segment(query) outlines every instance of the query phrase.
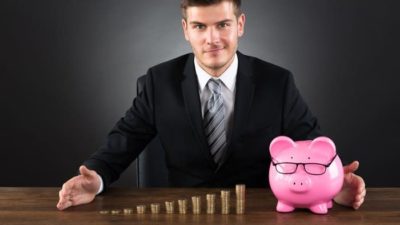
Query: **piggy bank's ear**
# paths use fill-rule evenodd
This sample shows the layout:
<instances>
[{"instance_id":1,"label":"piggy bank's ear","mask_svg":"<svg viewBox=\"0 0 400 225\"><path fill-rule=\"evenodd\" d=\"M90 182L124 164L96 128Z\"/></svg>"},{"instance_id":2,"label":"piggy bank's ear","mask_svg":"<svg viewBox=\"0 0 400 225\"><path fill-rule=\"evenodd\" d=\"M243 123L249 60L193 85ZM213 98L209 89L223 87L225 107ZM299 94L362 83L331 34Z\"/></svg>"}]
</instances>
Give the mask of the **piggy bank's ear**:
<instances>
[{"instance_id":1,"label":"piggy bank's ear","mask_svg":"<svg viewBox=\"0 0 400 225\"><path fill-rule=\"evenodd\" d=\"M313 150L321 151L321 153L325 154L329 157L332 157L336 155L336 148L334 142L330 139L326 137L318 137L312 141L310 145L310 149Z\"/></svg>"},{"instance_id":2,"label":"piggy bank's ear","mask_svg":"<svg viewBox=\"0 0 400 225\"><path fill-rule=\"evenodd\" d=\"M272 141L270 144L270 153L272 157L273 158L274 158L282 151L289 148L295 147L296 143L290 138L285 136L279 136L272 140Z\"/></svg>"}]
</instances>

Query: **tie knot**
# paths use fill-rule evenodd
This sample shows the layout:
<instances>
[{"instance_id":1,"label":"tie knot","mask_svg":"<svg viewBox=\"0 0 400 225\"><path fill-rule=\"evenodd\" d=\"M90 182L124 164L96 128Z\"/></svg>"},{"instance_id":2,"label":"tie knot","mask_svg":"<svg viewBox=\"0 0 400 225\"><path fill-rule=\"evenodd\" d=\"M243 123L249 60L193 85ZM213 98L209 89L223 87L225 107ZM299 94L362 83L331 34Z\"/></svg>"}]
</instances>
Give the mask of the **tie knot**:
<instances>
[{"instance_id":1,"label":"tie knot","mask_svg":"<svg viewBox=\"0 0 400 225\"><path fill-rule=\"evenodd\" d=\"M209 89L212 93L213 94L219 94L221 93L222 81L219 79L209 79L208 83L207 84Z\"/></svg>"}]
</instances>

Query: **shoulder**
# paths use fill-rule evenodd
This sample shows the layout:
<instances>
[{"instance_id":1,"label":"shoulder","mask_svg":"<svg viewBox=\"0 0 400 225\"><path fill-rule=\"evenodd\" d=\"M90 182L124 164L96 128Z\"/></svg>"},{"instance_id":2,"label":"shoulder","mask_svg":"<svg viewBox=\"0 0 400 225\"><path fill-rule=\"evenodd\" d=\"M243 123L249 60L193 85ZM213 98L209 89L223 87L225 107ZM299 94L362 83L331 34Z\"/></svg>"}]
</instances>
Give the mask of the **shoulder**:
<instances>
[{"instance_id":1,"label":"shoulder","mask_svg":"<svg viewBox=\"0 0 400 225\"><path fill-rule=\"evenodd\" d=\"M149 69L152 73L159 74L167 74L172 73L176 74L181 73L184 69L185 65L191 60L189 59L193 59L193 55L192 53L188 53L172 59L161 63L154 66Z\"/></svg>"},{"instance_id":2,"label":"shoulder","mask_svg":"<svg viewBox=\"0 0 400 225\"><path fill-rule=\"evenodd\" d=\"M269 80L267 81L275 80L286 81L292 79L292 73L288 69L266 61L256 57L252 56L245 55L239 52L238 53L240 71L241 69L243 72L251 74L253 78L259 81L264 80Z\"/></svg>"}]
</instances>

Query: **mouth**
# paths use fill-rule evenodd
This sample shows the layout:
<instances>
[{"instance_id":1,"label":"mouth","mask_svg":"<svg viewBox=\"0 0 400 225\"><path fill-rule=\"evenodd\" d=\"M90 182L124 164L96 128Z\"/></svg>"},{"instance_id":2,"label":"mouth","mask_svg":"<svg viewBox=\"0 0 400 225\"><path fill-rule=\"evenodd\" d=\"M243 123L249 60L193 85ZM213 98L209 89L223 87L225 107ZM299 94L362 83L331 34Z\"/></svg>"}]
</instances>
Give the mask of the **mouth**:
<instances>
[{"instance_id":1,"label":"mouth","mask_svg":"<svg viewBox=\"0 0 400 225\"><path fill-rule=\"evenodd\" d=\"M216 53L223 50L225 48L223 47L217 47L219 48L214 48L208 49L203 52L207 53Z\"/></svg>"}]
</instances>

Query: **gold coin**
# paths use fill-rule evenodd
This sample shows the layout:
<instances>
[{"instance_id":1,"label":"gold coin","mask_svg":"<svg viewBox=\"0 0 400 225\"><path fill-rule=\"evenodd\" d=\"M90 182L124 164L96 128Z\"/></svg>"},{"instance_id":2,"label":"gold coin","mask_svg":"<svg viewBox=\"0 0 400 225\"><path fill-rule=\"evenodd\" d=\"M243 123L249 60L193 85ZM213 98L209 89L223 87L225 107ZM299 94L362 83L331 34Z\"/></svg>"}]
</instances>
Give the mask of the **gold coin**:
<instances>
[{"instance_id":1,"label":"gold coin","mask_svg":"<svg viewBox=\"0 0 400 225\"><path fill-rule=\"evenodd\" d=\"M146 209L146 206L144 205L137 205L137 213L140 214L144 214Z\"/></svg>"},{"instance_id":2,"label":"gold coin","mask_svg":"<svg viewBox=\"0 0 400 225\"><path fill-rule=\"evenodd\" d=\"M187 200L185 199L180 199L179 201L178 199L179 213L182 214L186 214L187 212Z\"/></svg>"},{"instance_id":3,"label":"gold coin","mask_svg":"<svg viewBox=\"0 0 400 225\"><path fill-rule=\"evenodd\" d=\"M133 214L133 209L131 208L125 208L124 210L123 208L123 213L127 215L129 214Z\"/></svg>"},{"instance_id":4,"label":"gold coin","mask_svg":"<svg viewBox=\"0 0 400 225\"><path fill-rule=\"evenodd\" d=\"M167 214L171 214L174 213L174 202L172 201L166 201L165 204L166 208L166 212Z\"/></svg>"},{"instance_id":5,"label":"gold coin","mask_svg":"<svg viewBox=\"0 0 400 225\"><path fill-rule=\"evenodd\" d=\"M158 203L155 203L151 204L151 212L154 214L158 214L160 211L160 204Z\"/></svg>"},{"instance_id":6,"label":"gold coin","mask_svg":"<svg viewBox=\"0 0 400 225\"><path fill-rule=\"evenodd\" d=\"M102 210L98 212L101 214L108 214L111 212L108 210Z\"/></svg>"},{"instance_id":7,"label":"gold coin","mask_svg":"<svg viewBox=\"0 0 400 225\"><path fill-rule=\"evenodd\" d=\"M193 214L200 214L201 212L201 196L192 196L192 210Z\"/></svg>"},{"instance_id":8,"label":"gold coin","mask_svg":"<svg viewBox=\"0 0 400 225\"><path fill-rule=\"evenodd\" d=\"M121 213L121 210L114 209L116 210L111 210L111 214L116 215Z\"/></svg>"}]
</instances>

